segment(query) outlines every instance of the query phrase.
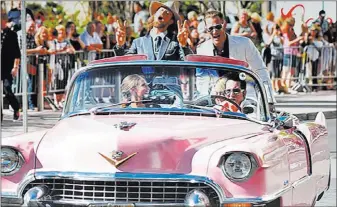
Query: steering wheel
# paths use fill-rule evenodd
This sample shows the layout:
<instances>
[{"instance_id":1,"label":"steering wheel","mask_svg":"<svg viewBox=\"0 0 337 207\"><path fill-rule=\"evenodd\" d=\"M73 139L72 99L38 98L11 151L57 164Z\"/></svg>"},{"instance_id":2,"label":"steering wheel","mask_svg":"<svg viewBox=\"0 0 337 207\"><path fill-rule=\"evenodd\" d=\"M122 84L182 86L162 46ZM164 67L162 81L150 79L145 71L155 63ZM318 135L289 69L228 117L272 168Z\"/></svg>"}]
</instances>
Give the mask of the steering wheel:
<instances>
[{"instance_id":1,"label":"steering wheel","mask_svg":"<svg viewBox=\"0 0 337 207\"><path fill-rule=\"evenodd\" d=\"M241 107L235 102L232 100L224 96L220 95L211 95L212 100L213 98L215 98L213 99L218 98L226 99L224 100L232 104L240 111L242 111Z\"/></svg>"}]
</instances>

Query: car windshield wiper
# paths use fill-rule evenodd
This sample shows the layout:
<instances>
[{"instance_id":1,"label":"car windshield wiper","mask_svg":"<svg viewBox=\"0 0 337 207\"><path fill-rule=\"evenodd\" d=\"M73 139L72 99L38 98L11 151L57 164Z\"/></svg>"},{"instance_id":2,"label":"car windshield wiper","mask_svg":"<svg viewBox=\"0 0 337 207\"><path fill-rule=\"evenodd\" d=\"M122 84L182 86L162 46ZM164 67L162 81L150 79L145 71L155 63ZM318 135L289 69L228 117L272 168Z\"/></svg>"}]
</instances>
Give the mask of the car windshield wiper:
<instances>
[{"instance_id":1,"label":"car windshield wiper","mask_svg":"<svg viewBox=\"0 0 337 207\"><path fill-rule=\"evenodd\" d=\"M99 106L91 108L88 113L95 114L100 110L110 108L117 106L125 105L125 107L127 107L131 104L136 103L152 103L155 101L151 100L142 100L140 101L136 101L122 102L114 104L111 104L103 106Z\"/></svg>"}]
</instances>

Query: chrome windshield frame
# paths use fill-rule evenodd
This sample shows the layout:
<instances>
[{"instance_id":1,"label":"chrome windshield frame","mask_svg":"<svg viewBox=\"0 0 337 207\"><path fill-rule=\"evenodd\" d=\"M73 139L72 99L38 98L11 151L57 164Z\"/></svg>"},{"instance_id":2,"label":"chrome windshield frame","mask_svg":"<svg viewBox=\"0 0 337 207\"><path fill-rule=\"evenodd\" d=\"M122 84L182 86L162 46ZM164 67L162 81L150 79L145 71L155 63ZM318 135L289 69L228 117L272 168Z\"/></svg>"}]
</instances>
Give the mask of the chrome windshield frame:
<instances>
[{"instance_id":1,"label":"chrome windshield frame","mask_svg":"<svg viewBox=\"0 0 337 207\"><path fill-rule=\"evenodd\" d=\"M271 115L268 102L266 90L262 81L257 74L253 71L245 67L237 65L227 64L213 63L203 62L181 61L153 61L147 60L145 61L121 62L115 62L99 63L87 66L82 68L75 72L67 86L66 95L66 99L65 101L66 105L63 110L61 117L66 117L65 111L67 107L68 103L69 93L71 90L77 77L86 72L99 69L105 67L103 68L110 67L117 67L121 65L126 66L170 66L174 65L185 66L202 67L206 67L214 69L231 69L235 71L248 73L251 77L253 77L258 84L263 101L265 114L265 122L261 122L266 124L270 124L271 119Z\"/></svg>"}]
</instances>

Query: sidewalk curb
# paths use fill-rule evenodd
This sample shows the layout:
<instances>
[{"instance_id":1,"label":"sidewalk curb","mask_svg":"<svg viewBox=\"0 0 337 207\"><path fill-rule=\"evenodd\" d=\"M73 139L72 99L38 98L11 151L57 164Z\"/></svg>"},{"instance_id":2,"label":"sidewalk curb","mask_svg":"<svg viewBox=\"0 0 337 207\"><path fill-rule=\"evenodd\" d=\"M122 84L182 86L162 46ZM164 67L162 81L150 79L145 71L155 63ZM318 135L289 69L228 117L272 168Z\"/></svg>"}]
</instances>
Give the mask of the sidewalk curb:
<instances>
[{"instance_id":1,"label":"sidewalk curb","mask_svg":"<svg viewBox=\"0 0 337 207\"><path fill-rule=\"evenodd\" d=\"M309 113L305 113L293 114L294 115L300 119L302 121L316 120L315 119L316 117L319 112L313 112ZM324 114L326 119L336 119L336 110L332 110L334 111L324 111L323 114Z\"/></svg>"}]
</instances>

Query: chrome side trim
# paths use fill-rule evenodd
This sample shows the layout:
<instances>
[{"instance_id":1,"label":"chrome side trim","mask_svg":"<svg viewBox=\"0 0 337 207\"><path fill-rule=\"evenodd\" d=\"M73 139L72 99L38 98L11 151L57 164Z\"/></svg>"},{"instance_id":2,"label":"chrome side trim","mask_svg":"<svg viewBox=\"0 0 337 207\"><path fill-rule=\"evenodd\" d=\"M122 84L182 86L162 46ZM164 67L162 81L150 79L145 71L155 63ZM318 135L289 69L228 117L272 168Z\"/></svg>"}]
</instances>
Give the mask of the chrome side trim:
<instances>
[{"instance_id":1,"label":"chrome side trim","mask_svg":"<svg viewBox=\"0 0 337 207\"><path fill-rule=\"evenodd\" d=\"M219 197L220 203L224 201L225 197L223 189L217 184L207 177L190 175L180 174L159 174L137 173L126 173L122 172L110 173L104 173L82 172L63 172L57 171L39 172L35 172L35 176L31 175L27 175L24 179L20 184L18 190L18 196L23 198L23 192L26 186L32 181L36 179L71 179L76 180L99 181L110 181L123 180L121 179L128 180L137 180L141 181L156 180L163 180L166 182L178 182L180 181L194 183L201 183L205 184L209 186L216 192Z\"/></svg>"},{"instance_id":2,"label":"chrome side trim","mask_svg":"<svg viewBox=\"0 0 337 207\"><path fill-rule=\"evenodd\" d=\"M32 170L30 173L25 176L23 180L19 183L17 191L17 197L19 197L23 198L23 194L22 196L24 188L31 182L35 180L34 174Z\"/></svg>"},{"instance_id":3,"label":"chrome side trim","mask_svg":"<svg viewBox=\"0 0 337 207\"><path fill-rule=\"evenodd\" d=\"M292 186L288 186L275 193L274 194L265 196L252 198L225 198L227 199L223 202L226 203L246 203L261 204L270 202L278 198L284 194L285 193L292 189Z\"/></svg>"},{"instance_id":4,"label":"chrome side trim","mask_svg":"<svg viewBox=\"0 0 337 207\"><path fill-rule=\"evenodd\" d=\"M292 189L292 186L288 186L275 193L271 195L267 196L263 196L262 199L264 201L265 201L269 202L274 200L278 198L287 192Z\"/></svg>"},{"instance_id":5,"label":"chrome side trim","mask_svg":"<svg viewBox=\"0 0 337 207\"><path fill-rule=\"evenodd\" d=\"M305 176L294 182L293 181L292 187L295 188L299 185L302 184L302 183L307 181L310 180L311 176L307 176L309 175Z\"/></svg>"}]
</instances>

